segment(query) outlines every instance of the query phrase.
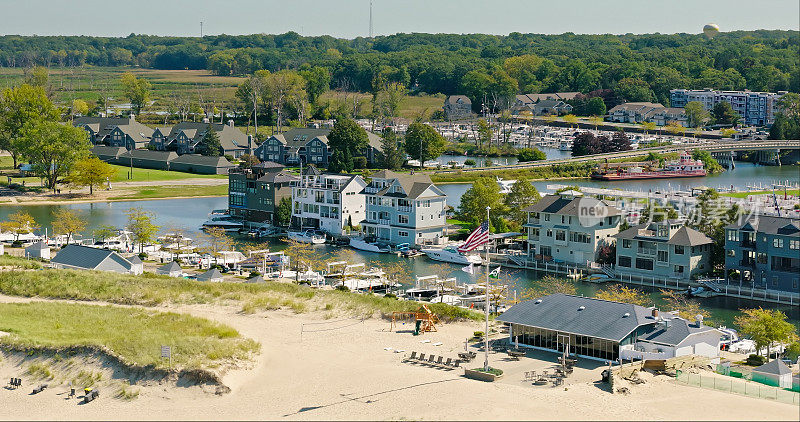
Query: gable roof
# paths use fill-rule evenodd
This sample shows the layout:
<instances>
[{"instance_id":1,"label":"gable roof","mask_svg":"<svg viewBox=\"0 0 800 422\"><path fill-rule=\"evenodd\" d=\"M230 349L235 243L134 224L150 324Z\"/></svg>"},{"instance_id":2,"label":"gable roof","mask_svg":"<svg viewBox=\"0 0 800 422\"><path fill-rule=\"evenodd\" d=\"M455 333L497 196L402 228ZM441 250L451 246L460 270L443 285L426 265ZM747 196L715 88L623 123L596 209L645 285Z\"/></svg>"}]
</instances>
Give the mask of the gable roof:
<instances>
[{"instance_id":1,"label":"gable roof","mask_svg":"<svg viewBox=\"0 0 800 422\"><path fill-rule=\"evenodd\" d=\"M800 237L800 219L788 217L784 217L757 215L752 215L747 217L743 217L737 222L727 225L725 229L749 229L761 233L776 235L783 235L796 237Z\"/></svg>"},{"instance_id":2,"label":"gable roof","mask_svg":"<svg viewBox=\"0 0 800 422\"><path fill-rule=\"evenodd\" d=\"M222 279L223 277L222 275L217 268L213 268L197 276L197 280L200 281L206 281L218 279Z\"/></svg>"},{"instance_id":3,"label":"gable roof","mask_svg":"<svg viewBox=\"0 0 800 422\"><path fill-rule=\"evenodd\" d=\"M117 158L121 155L128 151L125 147L116 147L101 145L96 145L91 148L91 153L99 158L103 157L110 158Z\"/></svg>"},{"instance_id":4,"label":"gable roof","mask_svg":"<svg viewBox=\"0 0 800 422\"><path fill-rule=\"evenodd\" d=\"M256 275L256 276L250 278L246 280L246 283L263 283L265 282L264 278L260 275Z\"/></svg>"},{"instance_id":5,"label":"gable roof","mask_svg":"<svg viewBox=\"0 0 800 422\"><path fill-rule=\"evenodd\" d=\"M386 187L377 192L377 195L384 196L390 196L404 198L415 199L419 197L431 187L435 188L436 197L447 196L437 188L436 189L428 174L418 173L413 175L401 174L395 173L389 170L384 170L373 175L373 178L382 178L392 180ZM395 184L399 185L403 192L393 192L392 188Z\"/></svg>"},{"instance_id":6,"label":"gable roof","mask_svg":"<svg viewBox=\"0 0 800 422\"><path fill-rule=\"evenodd\" d=\"M44 242L43 241L39 241L25 248L26 251L31 250L49 250L49 246Z\"/></svg>"},{"instance_id":7,"label":"gable roof","mask_svg":"<svg viewBox=\"0 0 800 422\"><path fill-rule=\"evenodd\" d=\"M689 336L696 333L699 333L716 330L714 328L700 324L691 323L681 318L676 317L671 319L665 324L656 324L647 332L639 336L639 339L661 344L675 346L681 343Z\"/></svg>"},{"instance_id":8,"label":"gable roof","mask_svg":"<svg viewBox=\"0 0 800 422\"><path fill-rule=\"evenodd\" d=\"M451 95L446 98L445 103L448 104L455 104L459 103L466 104L470 104L471 106L471 101L467 96L463 95Z\"/></svg>"},{"instance_id":9,"label":"gable roof","mask_svg":"<svg viewBox=\"0 0 800 422\"><path fill-rule=\"evenodd\" d=\"M775 359L765 364L752 369L753 372L757 372L770 374L775 375L781 375L792 374L791 369L784 363L779 359Z\"/></svg>"},{"instance_id":10,"label":"gable roof","mask_svg":"<svg viewBox=\"0 0 800 422\"><path fill-rule=\"evenodd\" d=\"M227 160L224 156L205 156L197 154L186 154L177 157L171 161L173 163L200 166L214 167L218 168L223 167L234 167L234 165Z\"/></svg>"},{"instance_id":11,"label":"gable roof","mask_svg":"<svg viewBox=\"0 0 800 422\"><path fill-rule=\"evenodd\" d=\"M131 264L130 262L115 252L107 249L94 248L81 245L69 244L62 249L51 259L51 263L61 264L74 267L88 269L95 269L104 261L110 257L124 266L129 268Z\"/></svg>"},{"instance_id":12,"label":"gable roof","mask_svg":"<svg viewBox=\"0 0 800 422\"><path fill-rule=\"evenodd\" d=\"M178 263L174 261L170 261L170 262L162 266L158 267L157 271L165 273L170 273L178 271L182 271L181 267Z\"/></svg>"},{"instance_id":13,"label":"gable roof","mask_svg":"<svg viewBox=\"0 0 800 422\"><path fill-rule=\"evenodd\" d=\"M161 162L170 162L178 157L177 153L173 151L155 151L144 149L135 149L133 150L127 151L119 155L118 159L126 159L143 160Z\"/></svg>"},{"instance_id":14,"label":"gable roof","mask_svg":"<svg viewBox=\"0 0 800 422\"><path fill-rule=\"evenodd\" d=\"M528 212L540 212L551 213L559 215L579 216L581 211L590 208L596 208L601 207L605 208L605 216L613 216L620 215L621 211L615 207L609 205L605 202L591 197L585 197L567 198L566 195L546 195L534 204L525 208L523 211Z\"/></svg>"},{"instance_id":15,"label":"gable roof","mask_svg":"<svg viewBox=\"0 0 800 422\"><path fill-rule=\"evenodd\" d=\"M697 230L684 226L678 229L666 243L671 245L694 246L703 245L713 243L713 240ZM648 229L651 225L647 223L631 226L630 228L620 232L612 237L619 239L640 239L657 241L662 239L653 239L653 236L640 235L640 230L644 229Z\"/></svg>"},{"instance_id":16,"label":"gable roof","mask_svg":"<svg viewBox=\"0 0 800 422\"><path fill-rule=\"evenodd\" d=\"M134 265L143 264L143 263L140 258L136 255L132 255L132 256L126 258L126 259L129 263Z\"/></svg>"},{"instance_id":17,"label":"gable roof","mask_svg":"<svg viewBox=\"0 0 800 422\"><path fill-rule=\"evenodd\" d=\"M641 306L630 304L557 293L534 300L522 302L513 306L496 319L500 321L535 327L574 334L616 341L620 341L640 326L656 323L650 310Z\"/></svg>"}]
</instances>

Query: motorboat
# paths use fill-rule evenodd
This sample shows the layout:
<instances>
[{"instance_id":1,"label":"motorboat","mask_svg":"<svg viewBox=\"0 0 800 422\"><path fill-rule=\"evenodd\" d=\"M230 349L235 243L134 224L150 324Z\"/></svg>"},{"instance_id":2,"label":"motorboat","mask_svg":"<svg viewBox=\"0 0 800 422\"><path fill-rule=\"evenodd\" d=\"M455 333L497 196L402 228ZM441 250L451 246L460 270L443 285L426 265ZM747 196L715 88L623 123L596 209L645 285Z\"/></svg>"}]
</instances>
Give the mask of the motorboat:
<instances>
[{"instance_id":1,"label":"motorboat","mask_svg":"<svg viewBox=\"0 0 800 422\"><path fill-rule=\"evenodd\" d=\"M242 222L233 218L233 217L227 214L211 214L211 218L202 224L201 229L206 230L212 228L217 228L222 229L227 232L236 232L242 229L244 226Z\"/></svg>"},{"instance_id":2,"label":"motorboat","mask_svg":"<svg viewBox=\"0 0 800 422\"><path fill-rule=\"evenodd\" d=\"M421 249L421 252L426 254L429 258L433 260L457 264L466 265L474 264L475 265L479 265L483 262L480 257L475 255L466 255L458 251L455 247L450 246L443 248L429 248Z\"/></svg>"},{"instance_id":3,"label":"motorboat","mask_svg":"<svg viewBox=\"0 0 800 422\"><path fill-rule=\"evenodd\" d=\"M419 301L421 300L426 301L430 300L439 295L439 289L431 287L413 287L415 288L410 288L405 291L405 297L410 300L415 300Z\"/></svg>"},{"instance_id":4,"label":"motorboat","mask_svg":"<svg viewBox=\"0 0 800 422\"><path fill-rule=\"evenodd\" d=\"M510 193L513 186L516 182L516 180L505 180L499 177L496 177L496 180L500 188L500 193L506 194Z\"/></svg>"},{"instance_id":5,"label":"motorboat","mask_svg":"<svg viewBox=\"0 0 800 422\"><path fill-rule=\"evenodd\" d=\"M323 244L326 240L325 236L314 231L309 229L304 231L288 231L288 238L295 241L303 243L316 244Z\"/></svg>"},{"instance_id":6,"label":"motorboat","mask_svg":"<svg viewBox=\"0 0 800 422\"><path fill-rule=\"evenodd\" d=\"M357 238L355 237L350 239L349 245L354 248L359 250L371 252L382 253L387 253L391 251L388 245L378 243L374 241L370 241L370 239L359 237Z\"/></svg>"},{"instance_id":7,"label":"motorboat","mask_svg":"<svg viewBox=\"0 0 800 422\"><path fill-rule=\"evenodd\" d=\"M248 236L259 238L271 236L275 235L280 231L276 227L272 226L262 226L251 229L247 232Z\"/></svg>"}]
</instances>

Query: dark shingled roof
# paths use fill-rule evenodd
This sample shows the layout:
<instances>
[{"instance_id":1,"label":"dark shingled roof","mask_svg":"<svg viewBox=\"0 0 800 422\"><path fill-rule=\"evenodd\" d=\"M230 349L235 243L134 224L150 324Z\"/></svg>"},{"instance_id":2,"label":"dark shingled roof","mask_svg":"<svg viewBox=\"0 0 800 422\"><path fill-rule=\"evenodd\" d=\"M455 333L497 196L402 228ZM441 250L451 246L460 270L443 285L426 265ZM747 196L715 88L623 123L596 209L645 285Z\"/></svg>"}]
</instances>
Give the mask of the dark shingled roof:
<instances>
[{"instance_id":1,"label":"dark shingled roof","mask_svg":"<svg viewBox=\"0 0 800 422\"><path fill-rule=\"evenodd\" d=\"M260 275L256 275L256 276L250 278L246 280L246 283L263 283L265 282L264 278Z\"/></svg>"},{"instance_id":2,"label":"dark shingled roof","mask_svg":"<svg viewBox=\"0 0 800 422\"><path fill-rule=\"evenodd\" d=\"M120 256L113 251L105 249L94 248L80 245L70 244L61 249L51 260L51 263L66 265L80 268L91 269L95 269L105 260L110 256L127 267L130 267L130 262Z\"/></svg>"},{"instance_id":3,"label":"dark shingled roof","mask_svg":"<svg viewBox=\"0 0 800 422\"><path fill-rule=\"evenodd\" d=\"M586 197L567 198L560 195L547 195L534 204L524 209L525 212L538 212L551 213L559 215L564 215L579 216L580 209L605 207L607 212L604 216L615 216L621 214L620 210L604 202L594 198Z\"/></svg>"},{"instance_id":4,"label":"dark shingled roof","mask_svg":"<svg viewBox=\"0 0 800 422\"><path fill-rule=\"evenodd\" d=\"M651 315L652 311L641 306L559 293L546 296L536 300L527 301L516 304L498 317L499 321L529 326L616 341L620 341L637 328L644 325L652 324L656 321Z\"/></svg>"},{"instance_id":5,"label":"dark shingled roof","mask_svg":"<svg viewBox=\"0 0 800 422\"><path fill-rule=\"evenodd\" d=\"M765 364L752 369L753 372L757 372L770 374L775 375L783 375L792 373L791 369L784 363L779 359L775 359Z\"/></svg>"},{"instance_id":6,"label":"dark shingled roof","mask_svg":"<svg viewBox=\"0 0 800 422\"><path fill-rule=\"evenodd\" d=\"M182 269L178 263L174 261L172 261L158 268L158 271L164 273L170 273L176 271L182 271Z\"/></svg>"},{"instance_id":7,"label":"dark shingled roof","mask_svg":"<svg viewBox=\"0 0 800 422\"><path fill-rule=\"evenodd\" d=\"M683 226L675 232L671 238L665 243L673 245L693 246L702 245L713 243L713 240L709 238L699 231ZM639 230L648 228L651 224L640 224L632 227L613 236L618 239L638 239L654 241L658 241L662 239L656 239L650 236L639 235Z\"/></svg>"},{"instance_id":8,"label":"dark shingled roof","mask_svg":"<svg viewBox=\"0 0 800 422\"><path fill-rule=\"evenodd\" d=\"M726 226L726 229L751 229L755 231L767 234L793 236L800 237L800 219L787 217L768 216L758 215L753 215L746 219L742 218L739 222Z\"/></svg>"},{"instance_id":9,"label":"dark shingled roof","mask_svg":"<svg viewBox=\"0 0 800 422\"><path fill-rule=\"evenodd\" d=\"M446 103L451 104L455 104L460 101L465 104L471 104L471 101L467 96L463 95L451 95L446 98Z\"/></svg>"},{"instance_id":10,"label":"dark shingled roof","mask_svg":"<svg viewBox=\"0 0 800 422\"><path fill-rule=\"evenodd\" d=\"M200 281L208 281L218 279L222 279L222 275L217 268L213 268L197 276L197 280Z\"/></svg>"},{"instance_id":11,"label":"dark shingled roof","mask_svg":"<svg viewBox=\"0 0 800 422\"><path fill-rule=\"evenodd\" d=\"M674 346L678 345L687 337L692 334L715 330L714 328L703 325L698 326L696 322L691 323L681 318L673 318L668 321L668 326L662 325L656 325L648 332L639 336L640 339L656 343Z\"/></svg>"},{"instance_id":12,"label":"dark shingled roof","mask_svg":"<svg viewBox=\"0 0 800 422\"><path fill-rule=\"evenodd\" d=\"M380 196L390 196L402 198L416 199L430 187L435 186L427 174L420 173L412 175L401 174L388 170L382 170L370 176L373 178L386 179L390 180L395 179L405 193L390 193L389 190L394 182L389 182L388 186L376 193ZM446 196L442 194L437 194L437 196Z\"/></svg>"},{"instance_id":13,"label":"dark shingled roof","mask_svg":"<svg viewBox=\"0 0 800 422\"><path fill-rule=\"evenodd\" d=\"M119 159L121 160L133 158L135 160L143 160L167 163L179 157L175 151L155 151L144 149L136 149L134 150L127 151L119 155Z\"/></svg>"},{"instance_id":14,"label":"dark shingled roof","mask_svg":"<svg viewBox=\"0 0 800 422\"><path fill-rule=\"evenodd\" d=\"M234 165L229 162L224 156L205 156L197 154L186 154L172 160L172 163L194 165L212 167L233 167Z\"/></svg>"}]
</instances>

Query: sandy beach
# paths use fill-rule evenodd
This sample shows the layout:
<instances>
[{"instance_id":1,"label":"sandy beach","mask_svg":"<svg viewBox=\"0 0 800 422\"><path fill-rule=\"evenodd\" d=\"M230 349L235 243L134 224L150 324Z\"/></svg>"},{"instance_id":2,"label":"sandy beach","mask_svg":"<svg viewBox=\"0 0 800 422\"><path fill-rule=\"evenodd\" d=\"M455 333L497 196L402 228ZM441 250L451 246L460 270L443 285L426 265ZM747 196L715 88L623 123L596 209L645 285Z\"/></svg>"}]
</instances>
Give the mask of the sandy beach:
<instances>
[{"instance_id":1,"label":"sandy beach","mask_svg":"<svg viewBox=\"0 0 800 422\"><path fill-rule=\"evenodd\" d=\"M381 319L361 319L338 315L302 314L280 311L249 315L240 314L238 308L202 305L158 308L164 310L184 312L229 324L262 344L262 352L251 365L225 373L223 381L232 391L218 396L209 388L179 386L170 382L151 382L144 386L137 385L139 397L129 402L105 396L85 406L66 398L67 385L52 386L39 395L28 395L36 382L30 381L18 390L0 389L0 420L80 419L104 420L123 419L149 420L158 419L297 419L326 420L330 419L391 420L397 419L438 420L531 420L632 420L655 419L688 420L798 420L798 406L740 396L682 385L665 376L649 376L646 383L633 388L630 395L610 394L604 384L598 383L603 366L589 361L576 370L566 386L542 387L523 382L523 371L553 367L556 355L543 352L534 359L510 361L505 355L490 353L491 364L505 371L503 380L492 384L466 379L460 370L449 371L403 362L403 357L412 351L455 357L473 331L482 329L481 323L455 323L440 325L438 332L413 336L408 325L389 332L389 322ZM6 380L23 372L16 359L3 359L0 363L0 379ZM31 299L0 297L0 302L23 302ZM481 366L481 354L467 367Z\"/></svg>"}]
</instances>

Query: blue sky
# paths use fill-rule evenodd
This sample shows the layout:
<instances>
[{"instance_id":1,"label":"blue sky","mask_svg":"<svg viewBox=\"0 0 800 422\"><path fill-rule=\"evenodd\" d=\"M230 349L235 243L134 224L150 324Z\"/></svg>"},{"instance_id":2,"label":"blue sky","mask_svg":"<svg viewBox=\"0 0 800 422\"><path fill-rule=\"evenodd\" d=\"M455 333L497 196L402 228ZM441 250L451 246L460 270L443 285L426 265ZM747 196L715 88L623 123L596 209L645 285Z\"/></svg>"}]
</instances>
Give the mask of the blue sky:
<instances>
[{"instance_id":1,"label":"blue sky","mask_svg":"<svg viewBox=\"0 0 800 422\"><path fill-rule=\"evenodd\" d=\"M718 23L722 31L762 29L798 29L799 0L550 0L374 0L374 26L376 35L404 32L507 34L511 32L536 33L674 33L678 32L699 33L706 22ZM327 1L297 0L45 0L0 0L0 34L43 35L82 35L125 36L131 33L161 35L197 36L204 20L204 34L235 34L299 32L304 35L328 35L349 38L368 35L369 0L331 0Z\"/></svg>"}]
</instances>

